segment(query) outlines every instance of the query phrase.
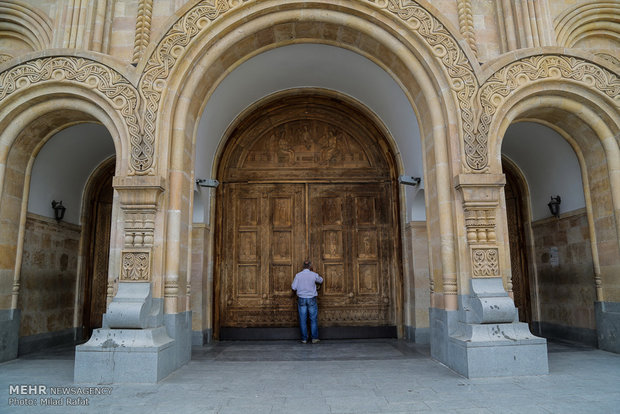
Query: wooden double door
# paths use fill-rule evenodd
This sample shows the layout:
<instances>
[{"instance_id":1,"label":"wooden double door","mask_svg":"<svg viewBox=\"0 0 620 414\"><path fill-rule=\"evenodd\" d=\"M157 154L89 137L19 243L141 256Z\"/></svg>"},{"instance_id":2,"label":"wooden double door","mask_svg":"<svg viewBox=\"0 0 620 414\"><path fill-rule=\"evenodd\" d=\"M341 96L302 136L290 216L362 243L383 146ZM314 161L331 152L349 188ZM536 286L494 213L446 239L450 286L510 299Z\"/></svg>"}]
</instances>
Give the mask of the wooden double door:
<instances>
[{"instance_id":1,"label":"wooden double door","mask_svg":"<svg viewBox=\"0 0 620 414\"><path fill-rule=\"evenodd\" d=\"M394 239L391 183L378 182L361 184L331 183L289 183L229 184L224 187L224 202L226 214L223 227L224 233L220 305L221 327L276 327L295 326L297 322L296 300L290 285L306 257L313 262L314 268L325 280L319 292L319 319L322 326L381 326L393 324L391 285L394 272Z\"/></svg>"},{"instance_id":2,"label":"wooden double door","mask_svg":"<svg viewBox=\"0 0 620 414\"><path fill-rule=\"evenodd\" d=\"M220 161L217 178L222 184L218 189L218 221L216 267L216 328L293 327L297 325L296 299L291 289L293 279L306 258L313 262L314 268L325 280L319 294L319 322L321 326L353 326L355 331L364 326L384 327L396 325L397 268L395 257L399 240L395 217L397 198L394 168L395 163L384 134L364 111L339 97L310 92L275 97L258 106L233 127Z\"/></svg>"}]
</instances>

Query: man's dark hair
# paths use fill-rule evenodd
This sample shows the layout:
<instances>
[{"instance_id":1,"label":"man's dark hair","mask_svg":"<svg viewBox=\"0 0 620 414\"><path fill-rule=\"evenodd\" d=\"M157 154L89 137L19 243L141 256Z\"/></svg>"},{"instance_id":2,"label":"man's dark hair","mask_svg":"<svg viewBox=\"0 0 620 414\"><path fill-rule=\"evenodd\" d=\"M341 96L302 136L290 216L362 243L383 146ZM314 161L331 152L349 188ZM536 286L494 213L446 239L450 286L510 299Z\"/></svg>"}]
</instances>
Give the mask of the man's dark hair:
<instances>
[{"instance_id":1,"label":"man's dark hair","mask_svg":"<svg viewBox=\"0 0 620 414\"><path fill-rule=\"evenodd\" d=\"M305 260L303 264L303 268L305 269L309 269L312 265L311 261L307 260Z\"/></svg>"}]
</instances>

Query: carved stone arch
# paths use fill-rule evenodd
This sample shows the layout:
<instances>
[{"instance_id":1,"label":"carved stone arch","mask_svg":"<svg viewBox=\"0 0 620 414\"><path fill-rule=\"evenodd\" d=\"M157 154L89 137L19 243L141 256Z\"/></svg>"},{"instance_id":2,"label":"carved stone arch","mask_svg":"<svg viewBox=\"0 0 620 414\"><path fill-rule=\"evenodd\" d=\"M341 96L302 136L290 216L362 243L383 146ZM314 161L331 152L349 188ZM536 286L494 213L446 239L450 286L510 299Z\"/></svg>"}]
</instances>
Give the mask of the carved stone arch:
<instances>
[{"instance_id":1,"label":"carved stone arch","mask_svg":"<svg viewBox=\"0 0 620 414\"><path fill-rule=\"evenodd\" d=\"M377 2L368 0L352 6L325 0L309 5L305 2L291 2L284 5L280 2L227 0L218 0L214 2L197 2L184 8L181 17L170 23L171 29L164 33L159 40L148 48L145 59L137 66L142 74L139 88L145 104L144 115L144 142L157 147L156 141L161 134L156 132L159 124L166 124L165 120L157 118L164 101L170 103L165 95L166 90L177 90L174 84L183 85L184 74L175 75L178 68L185 73L194 66L177 62L194 61L197 52L190 51L200 45L199 51L214 42L206 37L217 31L209 29L218 22L236 14L244 19L232 17L219 27L236 27L247 20L245 16L251 14L256 21L262 16L280 11L319 9L348 13L352 16L361 15L368 22L372 22L382 29L387 29L395 25L402 25L406 32L391 31L396 40L415 54L424 50L426 57L422 61L433 82L439 82L436 93L455 107L446 113L460 113L460 119L456 122L461 126L455 133L463 136L465 141L463 156L468 160L466 164L474 169L486 164L484 143L478 143L475 131L475 95L478 85L476 77L477 67L475 56L461 36L448 22L439 20L440 13L426 1L381 0ZM281 30L275 33L262 35L276 42L292 41L290 36L303 38L293 31ZM366 56L375 57L388 45L375 42L365 47L373 49ZM317 39L330 30L306 28L307 39ZM255 34L253 38L259 41L254 46L255 51L265 51L265 39ZM320 22L320 17L305 15L299 18L309 21ZM446 87L452 91L451 99L439 92ZM363 54L363 45L358 44L350 47ZM407 83L406 79L390 71L401 83ZM232 62L220 62L225 66L239 64ZM321 39L320 43L330 43L328 39ZM345 42L346 36L341 36L340 43ZM254 43L248 37L244 43Z\"/></svg>"},{"instance_id":2,"label":"carved stone arch","mask_svg":"<svg viewBox=\"0 0 620 414\"><path fill-rule=\"evenodd\" d=\"M42 50L47 48L51 44L52 34L52 22L45 14L24 2L13 0L7 0L0 3L0 29L3 33L2 37L13 37L28 45L31 51Z\"/></svg>"},{"instance_id":3,"label":"carved stone arch","mask_svg":"<svg viewBox=\"0 0 620 414\"><path fill-rule=\"evenodd\" d=\"M449 178L454 174L448 150L447 136L461 136L460 124L472 137L474 114L473 104L477 85L476 76L467 55L449 31L432 14L415 2L362 2L352 5L327 1L286 3L267 1L245 3L218 1L214 5L202 2L189 9L150 51L150 57L137 67L141 72L140 89L145 105L145 139L159 149L158 160L170 160L170 194L181 194L191 186L191 174L180 172L188 170L194 137L200 113L214 89L224 76L242 62L263 51L293 42L316 42L346 48L370 59L389 73L401 86L417 113L424 141L435 158L428 166L427 183L441 181L435 185L441 188L431 203L452 203ZM451 279L456 274L454 251L448 247L453 241L454 230L451 217L445 216L433 233L446 241L441 243L443 267ZM457 281L452 280L444 284L454 298L451 302L456 306ZM180 255L180 246L169 245L166 249L170 256L169 263L176 263L172 258ZM159 115L162 107L175 108L172 118ZM183 232L181 227L168 229L170 239L179 240L172 232ZM437 292L443 292L444 283L440 280L435 284ZM176 275L181 270L167 269L166 274ZM181 202L181 198L170 202L177 208ZM156 169L164 171L166 166L158 165ZM469 153L476 156L476 148Z\"/></svg>"},{"instance_id":4,"label":"carved stone arch","mask_svg":"<svg viewBox=\"0 0 620 414\"><path fill-rule=\"evenodd\" d=\"M501 141L508 126L516 121L530 121L539 123L555 130L569 143L577 155L581 170L586 207L594 266L594 282L599 302L605 299L606 289L613 289L613 284L608 283L611 279L610 261L600 249L611 249L613 257L620 257L620 167L620 149L615 138L620 130L620 117L616 109L605 99L601 99L600 94L585 87L575 88L569 92L566 87L556 87L555 83L548 82L544 94L537 92L535 88L523 88L512 98L505 102L500 115L503 121L493 123L492 132L494 153L491 159L495 160L500 157Z\"/></svg>"},{"instance_id":5,"label":"carved stone arch","mask_svg":"<svg viewBox=\"0 0 620 414\"><path fill-rule=\"evenodd\" d=\"M7 230L0 241L1 255L7 259L0 270L5 286L13 286L13 292L2 292L0 300L5 309L15 308L19 291L19 280L23 234L23 222L27 205L30 170L38 152L49 138L57 132L69 126L84 122L101 123L107 128L114 142L118 162L116 171L117 175L128 174L129 168L131 139L127 123L134 119L137 94L129 82L114 69L86 58L64 56L36 58L14 66L0 73L0 151L2 155L0 162L0 190L2 194L0 201L0 221Z\"/></svg>"},{"instance_id":6,"label":"carved stone arch","mask_svg":"<svg viewBox=\"0 0 620 414\"><path fill-rule=\"evenodd\" d=\"M616 44L620 44L620 23L618 16L620 13L620 4L615 1L591 1L593 0L577 4L571 7L558 16L554 22L554 27L559 45L564 47L571 48L575 47L578 42L589 37L605 37L613 40Z\"/></svg>"},{"instance_id":7,"label":"carved stone arch","mask_svg":"<svg viewBox=\"0 0 620 414\"><path fill-rule=\"evenodd\" d=\"M0 73L0 112L3 128L3 141L9 145L6 128L10 128L12 118L28 108L23 103L33 99L38 100L45 99L50 100L59 97L72 96L79 100L91 102L110 118L114 120L112 129L117 135L118 160L121 168L129 175L142 172L142 167L149 150L141 146L142 141L140 131L138 108L140 104L140 97L136 89L126 76L111 66L97 61L89 57L75 56L50 56L48 57L36 57L17 64ZM60 85L63 92L57 91ZM26 95L30 99L23 99Z\"/></svg>"},{"instance_id":8,"label":"carved stone arch","mask_svg":"<svg viewBox=\"0 0 620 414\"><path fill-rule=\"evenodd\" d=\"M478 134L488 142L488 150L491 155L491 171L500 171L500 147L497 140L503 138L503 133L509 124L506 117L506 112L520 101L532 96L568 96L600 113L601 118L616 134L620 125L618 113L620 106L620 79L617 74L598 64L577 56L553 54L527 56L503 66L486 78L479 91L481 114L478 125Z\"/></svg>"}]
</instances>

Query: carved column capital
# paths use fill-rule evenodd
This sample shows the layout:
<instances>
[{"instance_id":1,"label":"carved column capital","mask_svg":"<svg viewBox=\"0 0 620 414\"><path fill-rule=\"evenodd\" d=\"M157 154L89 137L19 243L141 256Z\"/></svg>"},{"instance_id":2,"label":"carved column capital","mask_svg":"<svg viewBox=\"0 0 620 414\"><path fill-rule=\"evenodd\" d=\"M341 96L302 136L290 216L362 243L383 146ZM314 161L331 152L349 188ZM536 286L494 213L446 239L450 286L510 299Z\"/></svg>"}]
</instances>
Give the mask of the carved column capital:
<instances>
[{"instance_id":1,"label":"carved column capital","mask_svg":"<svg viewBox=\"0 0 620 414\"><path fill-rule=\"evenodd\" d=\"M126 209L130 209L136 206L139 208L151 208L156 209L157 205L157 200L160 194L164 192L166 188L166 183L164 178L159 176L115 176L113 179L113 186L119 194L120 198L121 208Z\"/></svg>"},{"instance_id":2,"label":"carved column capital","mask_svg":"<svg viewBox=\"0 0 620 414\"><path fill-rule=\"evenodd\" d=\"M500 194L500 189L503 188L506 182L504 174L459 174L455 180L455 188L461 192L465 208L475 208L492 209L499 206Z\"/></svg>"},{"instance_id":3,"label":"carved column capital","mask_svg":"<svg viewBox=\"0 0 620 414\"><path fill-rule=\"evenodd\" d=\"M144 248L149 249L153 246L154 240L155 218L157 210L159 196L165 191L165 181L162 177L154 176L131 176L127 177L114 177L113 184L119 195L120 199L120 207L124 214L124 227L125 235L124 242L125 248Z\"/></svg>"}]
</instances>

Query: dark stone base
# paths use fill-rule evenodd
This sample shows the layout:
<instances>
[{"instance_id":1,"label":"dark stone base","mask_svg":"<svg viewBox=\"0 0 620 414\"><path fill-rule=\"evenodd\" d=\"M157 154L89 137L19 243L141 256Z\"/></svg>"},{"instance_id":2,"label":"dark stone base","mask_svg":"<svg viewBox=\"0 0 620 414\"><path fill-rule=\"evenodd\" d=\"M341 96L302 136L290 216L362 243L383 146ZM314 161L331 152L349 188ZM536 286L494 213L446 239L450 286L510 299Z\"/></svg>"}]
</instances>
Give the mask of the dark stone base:
<instances>
[{"instance_id":1,"label":"dark stone base","mask_svg":"<svg viewBox=\"0 0 620 414\"><path fill-rule=\"evenodd\" d=\"M189 361L191 357L192 334L191 327L191 311L177 314L169 314L163 315L164 326L154 328L136 329L113 329L107 328L95 330L90 340L85 344L76 347L76 353L74 371L74 382L79 383L110 384L115 383L155 383L163 379Z\"/></svg>"},{"instance_id":2,"label":"dark stone base","mask_svg":"<svg viewBox=\"0 0 620 414\"><path fill-rule=\"evenodd\" d=\"M430 344L430 328L418 328L411 326L405 326L405 337L407 341L419 344Z\"/></svg>"},{"instance_id":3,"label":"dark stone base","mask_svg":"<svg viewBox=\"0 0 620 414\"><path fill-rule=\"evenodd\" d=\"M0 310L0 362L8 361L17 358L18 352L20 318L20 310Z\"/></svg>"},{"instance_id":4,"label":"dark stone base","mask_svg":"<svg viewBox=\"0 0 620 414\"><path fill-rule=\"evenodd\" d=\"M213 342L213 338L212 331L211 329L206 329L202 331L192 331L192 346L203 346L209 344Z\"/></svg>"},{"instance_id":5,"label":"dark stone base","mask_svg":"<svg viewBox=\"0 0 620 414\"><path fill-rule=\"evenodd\" d=\"M297 340L301 337L300 332L298 327L286 327L282 328L220 328L220 340ZM382 326L378 327L368 326L349 326L347 327L327 327L319 328L319 337L322 339L362 339L385 338L397 338L397 332L396 326Z\"/></svg>"},{"instance_id":6,"label":"dark stone base","mask_svg":"<svg viewBox=\"0 0 620 414\"><path fill-rule=\"evenodd\" d=\"M164 324L168 334L174 341L174 361L172 362L173 370L175 370L188 363L191 358L192 337L191 324L191 311L175 314L168 314L164 315Z\"/></svg>"},{"instance_id":7,"label":"dark stone base","mask_svg":"<svg viewBox=\"0 0 620 414\"><path fill-rule=\"evenodd\" d=\"M77 328L71 328L60 331L44 333L30 336L27 336L19 338L19 346L18 353L20 356L44 350L48 348L60 345L75 345L81 342L83 337L82 327Z\"/></svg>"},{"instance_id":8,"label":"dark stone base","mask_svg":"<svg viewBox=\"0 0 620 414\"><path fill-rule=\"evenodd\" d=\"M532 331L541 337L552 339L561 339L579 343L594 347L597 347L598 340L597 339L597 332L591 329L565 326L551 323L534 321L532 324Z\"/></svg>"},{"instance_id":9,"label":"dark stone base","mask_svg":"<svg viewBox=\"0 0 620 414\"><path fill-rule=\"evenodd\" d=\"M620 353L620 302L595 302L595 310L597 329L598 345L600 349L616 353Z\"/></svg>"},{"instance_id":10,"label":"dark stone base","mask_svg":"<svg viewBox=\"0 0 620 414\"><path fill-rule=\"evenodd\" d=\"M465 323L458 320L458 312L432 308L430 312L431 334L431 357L441 362L456 372L468 378L515 376L543 375L548 373L547 351L546 340L532 335L526 324L516 322L512 323L478 324Z\"/></svg>"}]
</instances>

